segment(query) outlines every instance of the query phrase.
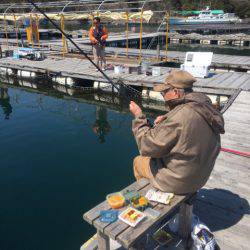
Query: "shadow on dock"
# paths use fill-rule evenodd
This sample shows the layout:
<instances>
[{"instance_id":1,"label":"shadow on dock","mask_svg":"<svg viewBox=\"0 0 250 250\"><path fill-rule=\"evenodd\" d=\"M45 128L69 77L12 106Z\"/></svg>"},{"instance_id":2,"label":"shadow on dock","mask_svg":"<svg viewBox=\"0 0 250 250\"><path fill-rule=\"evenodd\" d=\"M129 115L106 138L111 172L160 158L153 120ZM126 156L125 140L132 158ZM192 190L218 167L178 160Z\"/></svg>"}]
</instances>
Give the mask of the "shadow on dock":
<instances>
[{"instance_id":1,"label":"shadow on dock","mask_svg":"<svg viewBox=\"0 0 250 250\"><path fill-rule=\"evenodd\" d=\"M201 189L198 195L198 199L194 207L194 213L198 215L199 219L209 227L213 232L225 229L233 226L234 225L238 224L241 220L246 214L250 214L250 207L248 201L237 194L233 193L228 190L220 189L214 188L216 189Z\"/></svg>"}]
</instances>

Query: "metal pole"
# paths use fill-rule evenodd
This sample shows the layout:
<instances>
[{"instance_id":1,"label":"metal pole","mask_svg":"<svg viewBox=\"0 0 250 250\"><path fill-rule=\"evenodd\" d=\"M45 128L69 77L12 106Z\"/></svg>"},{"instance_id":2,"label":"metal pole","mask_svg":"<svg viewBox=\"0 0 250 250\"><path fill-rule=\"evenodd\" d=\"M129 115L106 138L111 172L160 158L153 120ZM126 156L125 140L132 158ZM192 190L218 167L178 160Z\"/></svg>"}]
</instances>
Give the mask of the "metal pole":
<instances>
[{"instance_id":1,"label":"metal pole","mask_svg":"<svg viewBox=\"0 0 250 250\"><path fill-rule=\"evenodd\" d=\"M6 17L4 13L4 26L6 41L5 39L6 43L7 49L9 49L8 37L7 26L6 21Z\"/></svg>"},{"instance_id":2,"label":"metal pole","mask_svg":"<svg viewBox=\"0 0 250 250\"><path fill-rule=\"evenodd\" d=\"M139 63L141 63L142 59L142 54L141 56L142 50L142 37L143 25L142 27L143 23L143 10L141 10L140 21L140 37L139 52Z\"/></svg>"},{"instance_id":3,"label":"metal pole","mask_svg":"<svg viewBox=\"0 0 250 250\"><path fill-rule=\"evenodd\" d=\"M65 56L66 50L66 42L65 37L62 33L62 50L63 58ZM61 14L61 30L65 31L64 30L65 27L64 22L64 16L65 15Z\"/></svg>"},{"instance_id":4,"label":"metal pole","mask_svg":"<svg viewBox=\"0 0 250 250\"><path fill-rule=\"evenodd\" d=\"M30 28L31 34L30 32L31 38L32 49L33 48L34 48L33 32L33 25L32 14L30 14Z\"/></svg>"},{"instance_id":5,"label":"metal pole","mask_svg":"<svg viewBox=\"0 0 250 250\"><path fill-rule=\"evenodd\" d=\"M128 48L129 44L128 37L129 21L129 15L127 11L126 14L126 56L128 59Z\"/></svg>"},{"instance_id":6,"label":"metal pole","mask_svg":"<svg viewBox=\"0 0 250 250\"><path fill-rule=\"evenodd\" d=\"M92 23L92 28L94 24L94 22L93 24L94 20L94 15L95 14L91 13Z\"/></svg>"},{"instance_id":7,"label":"metal pole","mask_svg":"<svg viewBox=\"0 0 250 250\"><path fill-rule=\"evenodd\" d=\"M38 47L40 48L41 47L40 40L39 26L39 18L37 14L36 15L36 23L37 33Z\"/></svg>"},{"instance_id":8,"label":"metal pole","mask_svg":"<svg viewBox=\"0 0 250 250\"><path fill-rule=\"evenodd\" d=\"M166 51L165 60L167 61L168 46L168 42L169 32L169 18L170 16L168 12L166 12Z\"/></svg>"},{"instance_id":9,"label":"metal pole","mask_svg":"<svg viewBox=\"0 0 250 250\"><path fill-rule=\"evenodd\" d=\"M16 36L16 44L18 48L19 45L18 36L17 23L15 14L13 14L14 19L14 23Z\"/></svg>"}]
</instances>

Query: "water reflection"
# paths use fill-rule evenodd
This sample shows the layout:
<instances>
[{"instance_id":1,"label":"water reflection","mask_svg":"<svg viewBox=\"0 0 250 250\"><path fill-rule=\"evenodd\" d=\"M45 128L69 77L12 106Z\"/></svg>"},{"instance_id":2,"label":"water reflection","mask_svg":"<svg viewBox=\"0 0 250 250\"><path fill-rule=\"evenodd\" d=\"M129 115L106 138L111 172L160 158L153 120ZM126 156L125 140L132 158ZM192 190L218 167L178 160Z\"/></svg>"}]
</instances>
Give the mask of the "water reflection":
<instances>
[{"instance_id":1,"label":"water reflection","mask_svg":"<svg viewBox=\"0 0 250 250\"><path fill-rule=\"evenodd\" d=\"M104 143L106 140L106 135L110 132L111 128L110 124L112 123L112 130L117 130L121 126L122 122L117 120L113 123L112 119L108 121L108 117L107 110L115 111L124 114L129 113L128 106L128 102L115 93L106 93L94 90L95 89L85 91L79 87L76 89L70 88L66 86L60 85L54 83L50 85L46 84L46 82L30 81L13 77L2 76L2 82L0 83L1 95L1 102L0 104L3 108L7 120L12 111L12 107L9 102L8 87L22 89L28 92L37 93L29 101L25 100L21 101L18 94L12 96L10 91L9 93L12 100L12 105L16 105L19 107L37 109L58 115L67 116L74 120L90 127L92 131L96 134L100 143ZM152 101L148 99L149 100L139 100L138 102L143 108L144 112L148 114L148 116L155 116L165 111L165 106L161 103ZM79 109L79 103L86 103L95 106L96 111L95 114L95 120L89 118L91 115L86 115L84 110ZM44 102L45 96L55 97L57 99L52 99L48 102ZM52 106L51 102L55 102ZM65 102L66 99L70 102Z\"/></svg>"},{"instance_id":2,"label":"water reflection","mask_svg":"<svg viewBox=\"0 0 250 250\"><path fill-rule=\"evenodd\" d=\"M10 115L12 112L12 107L10 103L10 98L8 94L8 88L2 87L0 87L0 105L2 108L3 112L5 116L5 119L9 119Z\"/></svg>"},{"instance_id":3,"label":"water reflection","mask_svg":"<svg viewBox=\"0 0 250 250\"><path fill-rule=\"evenodd\" d=\"M97 106L96 109L96 120L94 124L93 125L93 130L96 135L97 133L98 138L100 143L104 143L105 141L105 135L107 135L111 129L111 127L108 121L107 116L107 109L103 107L99 106Z\"/></svg>"}]
</instances>

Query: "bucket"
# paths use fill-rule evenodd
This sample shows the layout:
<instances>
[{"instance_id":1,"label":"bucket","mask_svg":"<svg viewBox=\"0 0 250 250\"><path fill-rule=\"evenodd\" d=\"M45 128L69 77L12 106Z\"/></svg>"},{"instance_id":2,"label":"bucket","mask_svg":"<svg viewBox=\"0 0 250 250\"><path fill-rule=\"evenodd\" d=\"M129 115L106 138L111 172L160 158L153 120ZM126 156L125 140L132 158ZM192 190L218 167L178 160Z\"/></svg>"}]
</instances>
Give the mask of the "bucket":
<instances>
[{"instance_id":1,"label":"bucket","mask_svg":"<svg viewBox=\"0 0 250 250\"><path fill-rule=\"evenodd\" d=\"M150 62L146 61L142 61L141 66L141 70L143 74L145 72L148 71L150 64Z\"/></svg>"},{"instance_id":2,"label":"bucket","mask_svg":"<svg viewBox=\"0 0 250 250\"><path fill-rule=\"evenodd\" d=\"M114 67L114 73L117 74L121 74L122 72L122 67L119 65L115 66Z\"/></svg>"},{"instance_id":3,"label":"bucket","mask_svg":"<svg viewBox=\"0 0 250 250\"><path fill-rule=\"evenodd\" d=\"M161 74L161 68L159 67L153 67L152 70L152 76L160 76Z\"/></svg>"}]
</instances>

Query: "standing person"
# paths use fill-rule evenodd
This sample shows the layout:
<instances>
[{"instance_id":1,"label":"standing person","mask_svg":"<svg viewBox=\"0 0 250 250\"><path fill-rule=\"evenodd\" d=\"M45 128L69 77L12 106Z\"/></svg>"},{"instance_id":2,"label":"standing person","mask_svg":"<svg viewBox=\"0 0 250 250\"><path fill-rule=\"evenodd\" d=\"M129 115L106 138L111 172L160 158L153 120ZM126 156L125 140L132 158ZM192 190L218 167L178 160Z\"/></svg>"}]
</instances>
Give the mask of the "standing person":
<instances>
[{"instance_id":1,"label":"standing person","mask_svg":"<svg viewBox=\"0 0 250 250\"><path fill-rule=\"evenodd\" d=\"M96 107L96 120L93 126L93 130L98 136L100 144L105 142L105 137L108 133L110 131L111 127L108 121L107 113L107 109L103 107L98 107L100 106Z\"/></svg>"},{"instance_id":2,"label":"standing person","mask_svg":"<svg viewBox=\"0 0 250 250\"><path fill-rule=\"evenodd\" d=\"M108 38L108 33L106 27L102 25L99 17L94 17L93 22L93 26L90 28L89 32L89 36L93 49L94 60L97 65L103 69L101 70L106 70L105 48L106 39Z\"/></svg>"},{"instance_id":3,"label":"standing person","mask_svg":"<svg viewBox=\"0 0 250 250\"><path fill-rule=\"evenodd\" d=\"M192 92L193 83L197 80L192 75L185 71L172 71L166 79L165 83L155 86L154 90L161 93L167 105L170 109L170 112L162 116L156 117L155 124L152 128L139 106L133 102L130 103L130 110L134 117L132 128L140 153L134 160L134 174L136 179L144 178L148 178L155 187L165 192L169 192L177 194L184 194L196 192L200 188L205 185L210 175L221 147L220 140L220 134L224 134L224 120L220 112L213 108L211 101L205 94Z\"/></svg>"}]
</instances>

